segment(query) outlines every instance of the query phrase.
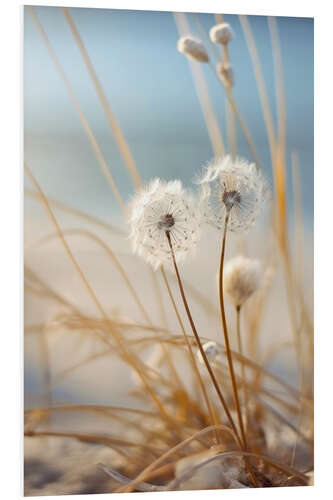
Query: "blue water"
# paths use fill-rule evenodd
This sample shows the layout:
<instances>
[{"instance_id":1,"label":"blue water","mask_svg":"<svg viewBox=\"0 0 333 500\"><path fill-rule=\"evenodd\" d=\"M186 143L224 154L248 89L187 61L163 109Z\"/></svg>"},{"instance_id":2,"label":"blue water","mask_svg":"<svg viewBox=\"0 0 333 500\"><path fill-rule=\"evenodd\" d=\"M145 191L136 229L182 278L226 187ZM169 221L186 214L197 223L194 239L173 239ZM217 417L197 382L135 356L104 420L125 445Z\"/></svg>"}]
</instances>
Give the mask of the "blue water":
<instances>
[{"instance_id":1,"label":"blue water","mask_svg":"<svg viewBox=\"0 0 333 500\"><path fill-rule=\"evenodd\" d=\"M176 49L178 34L172 14L167 12L156 12L71 8L71 13L88 51L114 113L128 141L142 178L146 180L156 175L169 179L179 177L188 185L199 167L213 156L212 150L187 60ZM24 48L24 101L25 149L26 159L47 193L83 209L100 214L116 210L116 206L99 168L65 87L27 9L25 7ZM277 21L284 69L287 109L287 156L289 167L291 150L297 150L300 162L304 210L307 219L312 220L313 202L313 19L279 17ZM106 159L124 197L128 198L132 192L132 187L97 97L61 9L52 7L36 7L37 14L82 106L84 112L101 146ZM271 180L271 168L267 137L251 61L238 17L225 15L235 33L235 38L230 45L230 53L236 81L234 92L240 108L250 129L267 176ZM262 16L249 16L250 22L258 48L271 107L276 120L273 63L267 18ZM213 105L226 142L225 95L207 65L205 73ZM207 30L214 24L213 14L199 14L199 18ZM250 157L247 146L239 129L238 144L240 154ZM192 17L188 15L194 34L196 29ZM292 208L290 187L289 200Z\"/></svg>"}]
</instances>

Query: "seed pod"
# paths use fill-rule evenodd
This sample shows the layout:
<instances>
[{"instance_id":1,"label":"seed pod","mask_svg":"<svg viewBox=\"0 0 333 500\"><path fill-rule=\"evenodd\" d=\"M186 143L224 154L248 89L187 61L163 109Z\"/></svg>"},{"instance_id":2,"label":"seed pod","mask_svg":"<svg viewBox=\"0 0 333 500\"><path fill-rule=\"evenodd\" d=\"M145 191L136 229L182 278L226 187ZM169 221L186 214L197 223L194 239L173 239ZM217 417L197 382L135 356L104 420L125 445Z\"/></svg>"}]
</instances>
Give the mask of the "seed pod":
<instances>
[{"instance_id":1,"label":"seed pod","mask_svg":"<svg viewBox=\"0 0 333 500\"><path fill-rule=\"evenodd\" d=\"M190 58L199 62L209 62L209 57L207 51L200 39L194 37L190 35L188 35L180 38L177 45L178 51L184 54Z\"/></svg>"},{"instance_id":2,"label":"seed pod","mask_svg":"<svg viewBox=\"0 0 333 500\"><path fill-rule=\"evenodd\" d=\"M218 44L225 45L229 43L234 37L233 31L228 23L221 23L212 27L210 31L210 37L213 42Z\"/></svg>"}]
</instances>

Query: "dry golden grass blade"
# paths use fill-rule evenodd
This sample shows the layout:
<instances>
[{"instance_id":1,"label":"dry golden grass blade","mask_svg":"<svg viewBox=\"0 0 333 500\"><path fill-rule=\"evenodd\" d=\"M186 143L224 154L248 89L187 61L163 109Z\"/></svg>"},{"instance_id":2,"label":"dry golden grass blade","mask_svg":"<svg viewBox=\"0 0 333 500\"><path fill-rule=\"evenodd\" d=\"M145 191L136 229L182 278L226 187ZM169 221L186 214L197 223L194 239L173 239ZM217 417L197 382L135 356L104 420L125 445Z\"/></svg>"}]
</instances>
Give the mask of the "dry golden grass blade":
<instances>
[{"instance_id":1,"label":"dry golden grass blade","mask_svg":"<svg viewBox=\"0 0 333 500\"><path fill-rule=\"evenodd\" d=\"M294 425L284 416L274 408L266 402L259 398L256 398L257 402L271 415L277 420L281 423L282 423L292 430L295 434L295 436L297 436L302 439L302 443L303 442L309 446L313 446L313 440L312 440L306 436L300 431L299 427Z\"/></svg>"},{"instance_id":2,"label":"dry golden grass blade","mask_svg":"<svg viewBox=\"0 0 333 500\"><path fill-rule=\"evenodd\" d=\"M139 189L141 186L141 180L131 153L129 147L113 113L112 112L109 104L96 73L94 67L72 17L69 8L62 7L62 11L77 44L87 69L101 103L107 119L113 133L119 149L121 153L126 166L129 172L135 188ZM157 293L157 297L161 312L162 318L166 326L166 318L162 300L160 296L160 290L153 272L153 284ZM178 376L166 347L163 346L164 355L168 364L170 371L181 386L181 381ZM142 305L140 308L143 311Z\"/></svg>"},{"instance_id":3,"label":"dry golden grass blade","mask_svg":"<svg viewBox=\"0 0 333 500\"><path fill-rule=\"evenodd\" d=\"M138 414L144 417L158 417L158 413L152 411L144 410L137 408L126 407L109 405L89 405L79 404L61 405L57 404L51 408L46 408L42 407L30 409L25 410L24 413L27 414L40 411L40 412L49 411L67 411L65 410L72 411L88 410L105 411L116 411L128 413Z\"/></svg>"},{"instance_id":4,"label":"dry golden grass blade","mask_svg":"<svg viewBox=\"0 0 333 500\"><path fill-rule=\"evenodd\" d=\"M72 252L58 224L45 196L27 164L25 162L25 171L35 187L46 210L57 232L67 254L89 294L101 316L108 321L109 318L88 281ZM144 386L161 413L161 416L168 421L172 418L166 411L160 400L151 388L141 368L140 364L133 353L130 353L124 343L121 337L116 330L112 330L113 337L124 359L138 374L141 379ZM109 345L109 340L102 335L101 339Z\"/></svg>"},{"instance_id":5,"label":"dry golden grass blade","mask_svg":"<svg viewBox=\"0 0 333 500\"><path fill-rule=\"evenodd\" d=\"M120 229L103 222L99 220L73 208L66 204L59 202L56 200L48 200L50 205L60 209L65 212L74 215L76 215L91 222L96 225L100 226L104 228L122 236L125 236L125 232ZM151 272L153 283L156 293L157 300L160 308L160 311L163 323L167 326L166 316L160 289L159 285L157 281L156 275L152 269ZM40 245L47 241L51 236L45 236L32 246L33 247ZM26 188L25 192L30 196L39 199L38 194ZM170 357L167 352L166 355L171 371L175 374L174 366L170 365ZM178 376L179 384L180 382L179 378ZM62 231L65 233L67 231Z\"/></svg>"},{"instance_id":6,"label":"dry golden grass blade","mask_svg":"<svg viewBox=\"0 0 333 500\"><path fill-rule=\"evenodd\" d=\"M52 406L52 388L51 367L50 350L48 340L47 331L45 327L40 331L39 339L41 359L42 374L43 392L44 392L43 396L44 404L47 406Z\"/></svg>"},{"instance_id":7,"label":"dry golden grass blade","mask_svg":"<svg viewBox=\"0 0 333 500\"><path fill-rule=\"evenodd\" d=\"M95 225L107 230L116 235L121 236L126 236L126 233L122 229L105 222L97 218L87 214L67 204L54 199L48 197L48 201L51 206L71 215L74 215ZM25 194L34 199L39 199L38 194L27 188L25 188Z\"/></svg>"},{"instance_id":8,"label":"dry golden grass blade","mask_svg":"<svg viewBox=\"0 0 333 500\"><path fill-rule=\"evenodd\" d=\"M194 472L198 470L202 467L206 465L222 458L233 457L237 456L244 457L251 457L259 460L263 462L277 470L289 476L295 477L301 481L304 485L308 485L308 478L302 473L293 468L280 463L264 455L244 451L235 451L222 452L204 461L193 467L190 471L186 471L182 476L174 480L168 487L168 491L176 489L180 486L181 482L191 476Z\"/></svg>"},{"instance_id":9,"label":"dry golden grass blade","mask_svg":"<svg viewBox=\"0 0 333 500\"><path fill-rule=\"evenodd\" d=\"M54 413L65 413L78 412L93 413L121 423L140 431L147 442L151 442L152 438L162 441L168 446L175 445L171 435L167 433L164 434L158 431L155 431L151 426L151 420L148 420L148 428L144 426L145 421L150 417L156 417L156 415L150 412L131 409L127 410L126 408L101 405L92 405L76 404L64 405L60 404L55 406L48 406L41 408L29 410L25 411L25 417L33 416L36 412L41 414L50 415ZM130 414L146 418L137 419L139 418L131 419L124 416L124 413Z\"/></svg>"},{"instance_id":10,"label":"dry golden grass blade","mask_svg":"<svg viewBox=\"0 0 333 500\"><path fill-rule=\"evenodd\" d=\"M235 120L235 115L233 111L232 107L227 97L226 96L225 107L226 105L227 115L227 125L228 139L229 149L233 158L235 158L237 154L237 132Z\"/></svg>"},{"instance_id":11,"label":"dry golden grass blade","mask_svg":"<svg viewBox=\"0 0 333 500\"><path fill-rule=\"evenodd\" d=\"M129 172L135 187L140 189L141 185L140 178L132 155L126 140L111 109L100 82L95 71L94 67L72 17L69 8L65 7L61 7L62 11L69 26L73 36L77 44L98 96L120 151L126 166Z\"/></svg>"},{"instance_id":12,"label":"dry golden grass blade","mask_svg":"<svg viewBox=\"0 0 333 500\"><path fill-rule=\"evenodd\" d=\"M225 155L225 149L222 137L218 123L214 113L213 106L212 106L202 68L198 63L188 60L194 81L196 90L204 117L215 156L218 157ZM190 28L184 13L173 13L174 17L180 36L182 36L190 33Z\"/></svg>"},{"instance_id":13,"label":"dry golden grass blade","mask_svg":"<svg viewBox=\"0 0 333 500\"><path fill-rule=\"evenodd\" d=\"M276 104L278 121L278 136L279 150L282 158L285 159L286 143L286 107L284 87L283 68L280 46L276 18L269 16L268 21L271 36L273 56L275 76L275 83L277 100Z\"/></svg>"},{"instance_id":14,"label":"dry golden grass blade","mask_svg":"<svg viewBox=\"0 0 333 500\"><path fill-rule=\"evenodd\" d=\"M124 206L124 202L121 196L111 173L107 165L101 150L93 133L84 114L80 104L64 71L50 43L34 9L32 6L27 6L28 9L46 46L53 61L59 73L65 84L71 100L73 103L77 112L82 125L88 137L90 143L96 155L97 159L119 205L123 210Z\"/></svg>"},{"instance_id":15,"label":"dry golden grass blade","mask_svg":"<svg viewBox=\"0 0 333 500\"><path fill-rule=\"evenodd\" d=\"M275 227L277 234L278 243L282 254L288 300L288 304L299 370L301 374L303 369L301 341L297 325L296 310L296 305L293 281L293 270L288 243L287 197L286 182L286 167L283 152L285 145L285 111L280 111L280 133L279 137L282 141L277 143L275 134L274 127L260 62L256 46L249 23L246 16L240 15L240 20L246 39L253 64L264 117L269 141L272 161L275 190L275 198L277 210L275 220ZM276 70L278 101L278 105L284 106L284 96L282 74L282 65L279 54L276 26L271 21L271 28Z\"/></svg>"},{"instance_id":16,"label":"dry golden grass blade","mask_svg":"<svg viewBox=\"0 0 333 500\"><path fill-rule=\"evenodd\" d=\"M116 492L128 492L133 491L133 488L142 481L145 481L150 473L156 468L161 465L164 461L174 454L178 452L189 444L193 441L198 439L206 434L215 430L219 430L223 432L226 432L233 437L236 443L237 441L236 437L233 433L232 428L222 424L217 425L219 426L210 426L200 430L176 445L168 450L159 457L147 467L129 484L126 487L118 489Z\"/></svg>"},{"instance_id":17,"label":"dry golden grass blade","mask_svg":"<svg viewBox=\"0 0 333 500\"><path fill-rule=\"evenodd\" d=\"M233 157L235 158L237 151L237 134L236 130L235 117L233 109L227 97L226 98L225 108L226 112L226 122L228 139L229 149ZM198 28L200 34L208 43L211 48L214 57L217 61L221 58L218 50L217 45L212 42L208 34L204 28L197 14L192 14L194 20ZM229 56L228 47L226 44L222 49L221 56L226 62L229 61ZM223 16L216 14L217 22L224 22L222 21L218 21L218 19L223 19Z\"/></svg>"},{"instance_id":18,"label":"dry golden grass blade","mask_svg":"<svg viewBox=\"0 0 333 500\"><path fill-rule=\"evenodd\" d=\"M69 236L82 236L90 239L95 242L98 246L102 248L110 259L111 259L126 285L144 318L151 325L151 320L141 301L130 280L125 270L116 255L109 246L105 244L103 240L93 233L87 230L81 229L70 229L62 231L63 234ZM48 235L38 242L38 244L43 244L58 236L57 232L54 236L54 234Z\"/></svg>"},{"instance_id":19,"label":"dry golden grass blade","mask_svg":"<svg viewBox=\"0 0 333 500\"><path fill-rule=\"evenodd\" d=\"M152 321L140 299L125 270L116 255L109 246L104 243L99 237L87 230L74 229L64 230L63 235L72 236L79 235L93 240L105 251L107 255L113 262L120 274L146 322L153 328ZM184 387L174 366L166 345L162 343L161 346L171 374L180 388ZM58 236L57 232L56 234L47 235L37 242L37 245L43 244ZM157 282L155 282L155 286L156 292L160 292L160 290ZM155 274L153 271L153 279L157 280ZM159 293L160 302L162 298ZM162 309L164 312L163 303L162 305Z\"/></svg>"},{"instance_id":20,"label":"dry golden grass blade","mask_svg":"<svg viewBox=\"0 0 333 500\"><path fill-rule=\"evenodd\" d=\"M256 374L258 373L276 383L286 390L290 396L298 401L301 396L300 392L295 388L279 377L254 361L244 356L241 356L237 351L231 351L232 356L237 363L242 363ZM175 347L186 346L185 342L182 335L171 335L173 336L163 338L163 342L171 342ZM136 342L156 342L156 339L150 337L148 338L142 338ZM311 406L311 400L303 395L302 399L306 405ZM195 341L191 336L188 339L192 346L196 347ZM208 342L210 339L201 335L202 342ZM217 342L217 344L222 353L224 352L224 346L223 346Z\"/></svg>"},{"instance_id":21,"label":"dry golden grass blade","mask_svg":"<svg viewBox=\"0 0 333 500\"><path fill-rule=\"evenodd\" d=\"M157 455L161 452L160 448L151 446L147 444L141 443L136 443L128 440L96 434L89 434L70 432L41 431L33 431L29 432L25 432L25 435L31 437L50 437L69 438L73 438L83 442L97 444L102 444L113 449L115 445L128 448L140 448L146 452L146 453L150 453L153 457Z\"/></svg>"},{"instance_id":22,"label":"dry golden grass blade","mask_svg":"<svg viewBox=\"0 0 333 500\"><path fill-rule=\"evenodd\" d=\"M71 302L67 298L63 297L60 293L54 290L47 284L33 271L26 265L24 267L24 275L25 281L29 280L36 284L39 288L38 290L30 288L32 292L43 296L44 297L50 298L55 301L64 306L74 313L80 316L81 314L80 310ZM26 284L25 287L29 288Z\"/></svg>"},{"instance_id":23,"label":"dry golden grass blade","mask_svg":"<svg viewBox=\"0 0 333 500\"><path fill-rule=\"evenodd\" d=\"M210 66L213 72L219 83L223 88L225 92L234 114L237 119L246 141L251 155L257 168L261 170L261 163L257 154L255 146L252 137L244 119L243 118L241 113L235 100L231 89L225 86L218 75L217 75L215 67L210 62Z\"/></svg>"},{"instance_id":24,"label":"dry golden grass blade","mask_svg":"<svg viewBox=\"0 0 333 500\"><path fill-rule=\"evenodd\" d=\"M305 329L309 334L309 359L313 359L313 326L310 313L308 311L304 300L302 291L303 287L303 267L304 261L303 257L304 239L304 223L302 205L300 172L297 152L295 150L292 154L292 173L293 193L295 205L294 212L295 210L295 221L294 228L296 253L295 266L295 271L296 283L302 315L304 316L305 325Z\"/></svg>"},{"instance_id":25,"label":"dry golden grass blade","mask_svg":"<svg viewBox=\"0 0 333 500\"><path fill-rule=\"evenodd\" d=\"M271 154L272 165L275 165L276 151L276 141L274 127L267 94L259 58L256 46L248 20L246 15L240 15L239 18L241 23L248 47L252 60L256 79L266 126L270 148Z\"/></svg>"}]
</instances>

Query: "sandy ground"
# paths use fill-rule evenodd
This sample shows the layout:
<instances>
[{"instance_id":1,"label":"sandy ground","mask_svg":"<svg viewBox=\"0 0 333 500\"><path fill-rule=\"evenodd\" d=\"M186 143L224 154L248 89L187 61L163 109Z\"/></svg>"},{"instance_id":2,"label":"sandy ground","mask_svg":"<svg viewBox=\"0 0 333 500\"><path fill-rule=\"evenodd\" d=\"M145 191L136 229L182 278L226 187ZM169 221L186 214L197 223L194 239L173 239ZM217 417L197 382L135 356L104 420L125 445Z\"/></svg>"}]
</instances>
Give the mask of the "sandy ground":
<instances>
[{"instance_id":1,"label":"sandy ground","mask_svg":"<svg viewBox=\"0 0 333 500\"><path fill-rule=\"evenodd\" d=\"M47 348L52 389L52 402L73 402L140 406L139 402L129 394L133 386L133 375L124 364L112 357L102 358L73 371L64 379L57 381L59 373L100 349L92 335L79 336L59 326L47 336ZM27 437L25 448L26 464L26 495L45 494L87 493L110 491L112 484L96 466L97 461L115 462L115 455L103 448L52 438L35 441ZM98 317L98 312L57 238L39 244L39 239L54 232L49 220L33 203L26 212L25 233L25 263L43 280L87 314ZM103 250L85 236L68 234L67 239L75 256L99 299L109 314L122 316L139 322L144 320L114 265ZM206 228L195 256L180 266L183 277L210 301L216 313L209 315L190 292L189 300L198 329L202 336L222 341L219 323L217 287L217 270L220 247L219 234L214 230ZM63 229L86 229L99 236L117 255L149 313L154 324L161 325L162 321L150 272L145 263L132 256L128 239L119 236L68 215L62 215L57 211L58 221ZM272 344L292 341L292 334L281 264L277 261L260 330L260 348L261 356ZM38 334L30 333L25 335L25 407L29 408L37 404L45 404L45 375L42 361L45 357L45 349ZM269 231L265 230L264 246L262 235L264 220L245 239L230 235L227 251L227 259L241 251L247 255L271 262L274 246L273 238ZM62 312L61 307L42 297L34 297L31 293L25 292L25 326L52 321ZM312 310L313 254L312 234L308 231L305 235L304 256L304 277L306 300ZM96 429L96 421L88 418L78 420L75 415L51 418L51 427L60 430L74 430L88 432ZM295 357L291 348L282 351L271 368L291 383L295 378ZM169 328L179 334L177 322L164 291L163 300L167 315ZM234 312L228 304L227 313L233 345L235 346ZM99 430L111 431L110 423L98 422ZM66 466L59 468L57 464L61 456L66 456ZM182 308L177 288L172 280L177 302ZM157 275L162 289L164 284ZM65 471L72 470L71 475Z\"/></svg>"}]
</instances>

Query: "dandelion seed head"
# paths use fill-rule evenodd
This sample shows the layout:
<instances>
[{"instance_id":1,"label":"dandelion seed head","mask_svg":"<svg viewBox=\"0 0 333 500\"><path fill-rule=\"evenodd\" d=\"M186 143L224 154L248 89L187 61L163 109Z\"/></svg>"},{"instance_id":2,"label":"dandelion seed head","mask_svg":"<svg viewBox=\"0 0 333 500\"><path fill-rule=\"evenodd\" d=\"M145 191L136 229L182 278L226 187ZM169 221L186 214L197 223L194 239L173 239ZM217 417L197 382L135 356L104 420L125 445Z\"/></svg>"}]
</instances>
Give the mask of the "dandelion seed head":
<instances>
[{"instance_id":1,"label":"dandelion seed head","mask_svg":"<svg viewBox=\"0 0 333 500\"><path fill-rule=\"evenodd\" d=\"M176 261L181 261L196 247L200 234L200 218L192 196L184 190L180 181L163 182L159 179L155 179L145 188L135 195L131 203L129 221L131 229L131 236L133 252L142 257L156 269L163 264L172 264L172 256L168 239L169 234Z\"/></svg>"},{"instance_id":2,"label":"dandelion seed head","mask_svg":"<svg viewBox=\"0 0 333 500\"><path fill-rule=\"evenodd\" d=\"M226 263L224 270L223 281L224 292L235 307L240 307L249 299L252 294L258 290L262 282L263 276L262 267L259 261L254 259L250 259L240 255L235 257Z\"/></svg>"},{"instance_id":3,"label":"dandelion seed head","mask_svg":"<svg viewBox=\"0 0 333 500\"><path fill-rule=\"evenodd\" d=\"M228 44L234 37L233 31L228 23L221 23L214 26L210 29L210 37L212 41L212 42L223 45Z\"/></svg>"},{"instance_id":4,"label":"dandelion seed head","mask_svg":"<svg viewBox=\"0 0 333 500\"><path fill-rule=\"evenodd\" d=\"M219 354L220 354L221 350L217 343L213 341L208 341L202 346L207 358L209 362L214 362ZM197 351L197 356L200 363L204 364L204 361L202 356L200 350Z\"/></svg>"},{"instance_id":5,"label":"dandelion seed head","mask_svg":"<svg viewBox=\"0 0 333 500\"><path fill-rule=\"evenodd\" d=\"M267 199L269 191L266 183L261 173L256 169L255 164L248 163L245 159L237 158L233 160L230 155L215 161L206 167L202 175L197 181L201 186L200 204L203 220L209 223L218 229L223 229L225 221L226 214L229 213L228 229L235 232L248 230L254 223L261 210L265 200Z\"/></svg>"},{"instance_id":6,"label":"dandelion seed head","mask_svg":"<svg viewBox=\"0 0 333 500\"><path fill-rule=\"evenodd\" d=\"M178 51L182 53L190 58L199 62L209 62L209 57L205 47L200 39L192 36L193 35L187 35L182 37L178 40L177 47Z\"/></svg>"}]
</instances>

